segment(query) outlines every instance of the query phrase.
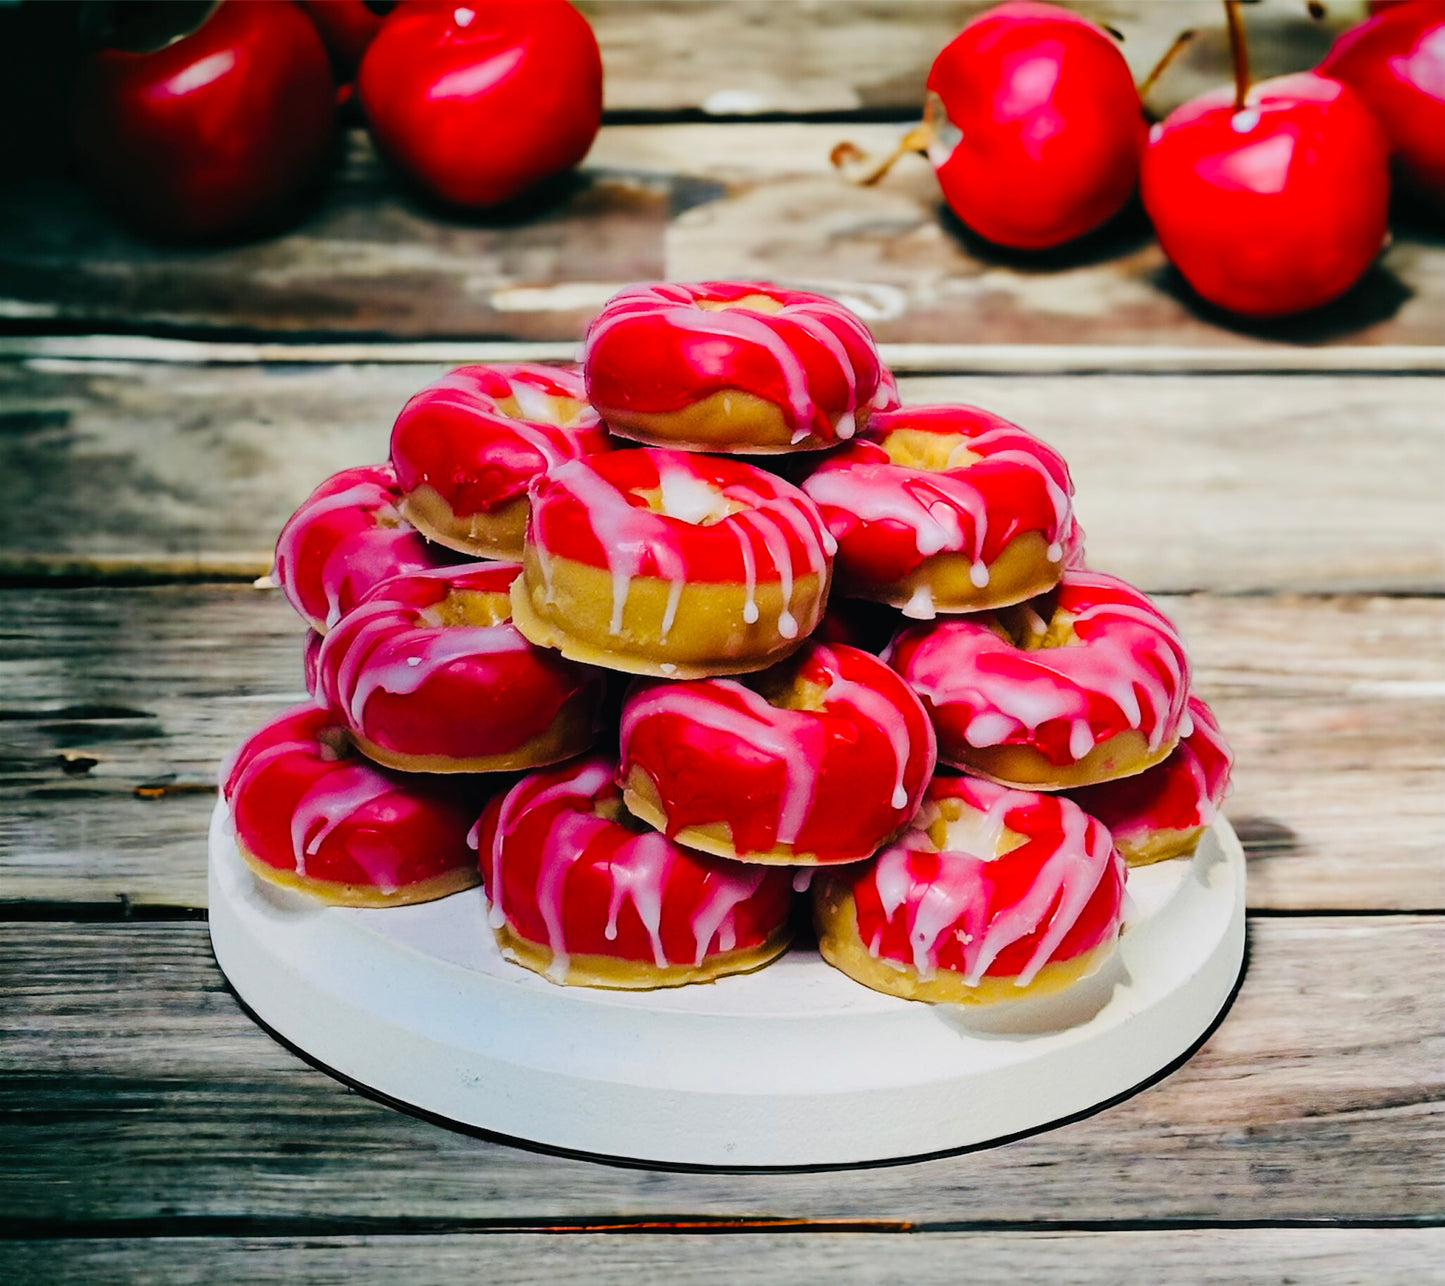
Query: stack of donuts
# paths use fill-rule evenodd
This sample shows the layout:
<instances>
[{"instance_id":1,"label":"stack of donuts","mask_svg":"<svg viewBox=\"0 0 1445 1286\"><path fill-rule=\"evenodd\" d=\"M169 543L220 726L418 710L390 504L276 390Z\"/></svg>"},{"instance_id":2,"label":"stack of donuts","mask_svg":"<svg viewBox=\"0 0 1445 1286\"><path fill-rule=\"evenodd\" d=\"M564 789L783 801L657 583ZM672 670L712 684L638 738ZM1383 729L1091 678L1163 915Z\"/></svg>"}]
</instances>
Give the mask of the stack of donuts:
<instances>
[{"instance_id":1,"label":"stack of donuts","mask_svg":"<svg viewBox=\"0 0 1445 1286\"><path fill-rule=\"evenodd\" d=\"M309 703L277 718L242 745L221 776L240 852L259 876L337 904L384 906L427 900L482 882L494 936L505 957L560 984L652 989L757 969L786 951L809 906L824 959L866 986L915 1000L990 1004L1060 989L1096 970L1116 946L1128 867L1190 854L1224 793L1231 761L1173 626L1142 593L1114 577L1086 570L1067 464L1019 426L970 405L904 407L863 322L831 298L754 282L640 285L617 294L590 326L580 369L523 364L459 368L411 398L395 421L388 464L348 469L323 482L282 529L273 575L306 623Z\"/></svg>"}]
</instances>

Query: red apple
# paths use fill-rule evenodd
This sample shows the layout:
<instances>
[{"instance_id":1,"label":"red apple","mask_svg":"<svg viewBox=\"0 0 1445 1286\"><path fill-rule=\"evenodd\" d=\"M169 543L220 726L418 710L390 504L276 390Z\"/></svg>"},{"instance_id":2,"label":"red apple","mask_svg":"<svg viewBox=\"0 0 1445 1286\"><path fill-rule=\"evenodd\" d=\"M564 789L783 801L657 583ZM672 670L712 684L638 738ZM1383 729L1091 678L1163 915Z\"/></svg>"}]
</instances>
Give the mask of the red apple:
<instances>
[{"instance_id":1,"label":"red apple","mask_svg":"<svg viewBox=\"0 0 1445 1286\"><path fill-rule=\"evenodd\" d=\"M81 166L105 199L145 231L200 239L231 233L273 215L303 189L326 149L333 128L335 88L325 48L312 22L290 0L225 0L195 31L147 53L107 47L90 56L81 73L76 96L74 130Z\"/></svg>"},{"instance_id":2,"label":"red apple","mask_svg":"<svg viewBox=\"0 0 1445 1286\"><path fill-rule=\"evenodd\" d=\"M484 208L505 203L547 178L578 163L586 155L601 123L602 69L598 45L586 20L565 0L532 0L528 3L489 0L443 3L413 0L397 9L387 20L364 56L358 79L360 99L378 146L396 163L435 195L460 206Z\"/></svg>"},{"instance_id":3,"label":"red apple","mask_svg":"<svg viewBox=\"0 0 1445 1286\"><path fill-rule=\"evenodd\" d=\"M1341 34L1317 71L1346 83L1364 99L1389 137L1398 173L1405 183L1441 210L1445 212L1445 4L1437 0L1419 0L1410 4L1394 6Z\"/></svg>"},{"instance_id":4,"label":"red apple","mask_svg":"<svg viewBox=\"0 0 1445 1286\"><path fill-rule=\"evenodd\" d=\"M987 240L1011 247L1037 249L1058 245L1090 232L1119 211L1135 190L1147 127L1131 72L1113 39L1101 28L1068 11L1030 0L1011 0L969 22L935 60L927 81L933 138L927 149L949 204L963 222Z\"/></svg>"},{"instance_id":5,"label":"red apple","mask_svg":"<svg viewBox=\"0 0 1445 1286\"><path fill-rule=\"evenodd\" d=\"M1216 306L1251 317L1281 316L1317 307L1346 292L1369 266L1384 242L1389 195L1388 148L1382 131L1360 97L1340 83L1308 72L1260 83L1248 91L1240 108L1233 88L1224 87L1185 104L1152 129L1142 171L1141 195L1164 251L1199 295Z\"/></svg>"},{"instance_id":6,"label":"red apple","mask_svg":"<svg viewBox=\"0 0 1445 1286\"><path fill-rule=\"evenodd\" d=\"M363 55L388 14L396 7L397 0L298 0L316 25L331 55L338 78L347 82L354 77Z\"/></svg>"}]
</instances>

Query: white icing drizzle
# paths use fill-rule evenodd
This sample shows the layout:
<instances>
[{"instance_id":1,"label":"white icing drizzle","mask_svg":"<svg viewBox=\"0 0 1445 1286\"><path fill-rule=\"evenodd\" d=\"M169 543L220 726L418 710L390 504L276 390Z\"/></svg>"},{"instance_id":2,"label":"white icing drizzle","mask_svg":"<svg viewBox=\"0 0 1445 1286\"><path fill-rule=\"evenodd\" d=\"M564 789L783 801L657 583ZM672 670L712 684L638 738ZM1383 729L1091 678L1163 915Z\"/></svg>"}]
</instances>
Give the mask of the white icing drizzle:
<instances>
[{"instance_id":1,"label":"white icing drizzle","mask_svg":"<svg viewBox=\"0 0 1445 1286\"><path fill-rule=\"evenodd\" d=\"M494 909L500 909L504 852L521 819L552 808L534 890L537 907L547 932L551 961L546 974L558 982L565 981L571 954L565 928L564 893L568 873L601 838L615 839L623 826L594 812L595 799L610 787L615 765L596 756L562 779L539 789L543 774L525 779L503 799L492 846L490 887ZM697 860L660 833L630 833L612 846L606 869L610 886L603 936L608 942L616 940L622 908L630 901L649 940L654 964L661 969L675 962L669 960L661 937L667 891L678 863ZM736 942L735 909L758 891L766 873L763 868L734 864L708 864L699 903L692 911L690 926L694 942L694 964L701 964L715 938L723 951L733 950Z\"/></svg>"},{"instance_id":2,"label":"white icing drizzle","mask_svg":"<svg viewBox=\"0 0 1445 1286\"><path fill-rule=\"evenodd\" d=\"M852 332L859 347L871 352L874 344L864 324L845 307L828 297L793 291L781 291L762 283L703 283L699 285L656 283L632 288L615 296L592 323L584 343L583 360L589 363L601 341L617 326L643 315L659 318L665 325L687 334L722 335L765 351L774 362L784 390L784 412L794 444L815 433L815 405L805 362L779 332L793 324L807 333L828 353L848 391L834 433L841 439L856 433L858 371L839 333L840 327ZM740 299L752 293L775 299L783 306L775 314L766 314L744 307L702 310L696 300L716 297Z\"/></svg>"},{"instance_id":3,"label":"white icing drizzle","mask_svg":"<svg viewBox=\"0 0 1445 1286\"><path fill-rule=\"evenodd\" d=\"M977 987L1001 951L1044 928L1029 959L1014 981L1021 988L1032 982L1077 922L1111 865L1119 862L1108 831L1067 800L1055 800L1059 833L1022 898L1008 906L990 907L990 884L982 874L985 864L999 857L1003 838L1020 810L1033 806L1040 797L982 782L971 782L949 793L965 805L961 818L948 826L948 848L939 853L939 875L924 884L916 881L909 867L913 853L937 851L922 825L924 818L880 856L871 875L887 923L906 907L911 963L922 978L932 978L938 969L940 948L950 935L962 946L965 984ZM882 929L874 933L869 951L878 957Z\"/></svg>"},{"instance_id":4,"label":"white icing drizzle","mask_svg":"<svg viewBox=\"0 0 1445 1286\"><path fill-rule=\"evenodd\" d=\"M1177 732L1188 685L1188 669L1181 642L1171 626L1136 591L1113 578L1075 571L1065 576L1064 587L1104 589L1106 597L1074 615L1075 629L1108 618L1108 631L1076 645L1020 652L977 620L949 620L922 638L903 669L914 689L938 706L965 704L975 711L963 733L969 745L979 748L1002 744L1019 731L1032 735L1043 725L1056 719L1069 722L1069 753L1080 760L1098 743L1090 715L1089 692L1102 694L1115 704L1129 727L1143 732L1152 752Z\"/></svg>"},{"instance_id":5,"label":"white icing drizzle","mask_svg":"<svg viewBox=\"0 0 1445 1286\"><path fill-rule=\"evenodd\" d=\"M790 845L795 842L814 804L817 784L816 769L822 758L822 728L805 712L775 708L760 695L734 680L714 679L702 684L661 684L638 693L624 708L621 729L622 756L626 763L628 745L639 721L664 713L676 714L693 724L735 738L775 758L784 768L784 786L778 800L777 842ZM716 692L728 693L744 707L740 710L717 700Z\"/></svg>"},{"instance_id":6,"label":"white icing drizzle","mask_svg":"<svg viewBox=\"0 0 1445 1286\"><path fill-rule=\"evenodd\" d=\"M832 675L831 681L822 698L824 705L839 703L852 709L862 721L878 727L888 739L893 755L895 772L890 804L893 809L904 809L909 802L904 780L909 760L913 749L903 715L894 702L883 694L865 685L842 677L838 657L828 648L818 645L815 651Z\"/></svg>"},{"instance_id":7,"label":"white icing drizzle","mask_svg":"<svg viewBox=\"0 0 1445 1286\"><path fill-rule=\"evenodd\" d=\"M396 785L365 764L341 763L337 768L321 777L301 796L292 818L290 830L296 875L306 876L306 859L315 855L327 838L361 808L392 793ZM362 864L369 878L385 892L397 888L395 868L366 869L368 864ZM353 846L350 854L360 862L364 856L364 846Z\"/></svg>"},{"instance_id":8,"label":"white icing drizzle","mask_svg":"<svg viewBox=\"0 0 1445 1286\"><path fill-rule=\"evenodd\" d=\"M934 620L937 615L936 606L930 585L923 583L917 586L907 602L900 610L905 617L922 620Z\"/></svg>"}]
</instances>

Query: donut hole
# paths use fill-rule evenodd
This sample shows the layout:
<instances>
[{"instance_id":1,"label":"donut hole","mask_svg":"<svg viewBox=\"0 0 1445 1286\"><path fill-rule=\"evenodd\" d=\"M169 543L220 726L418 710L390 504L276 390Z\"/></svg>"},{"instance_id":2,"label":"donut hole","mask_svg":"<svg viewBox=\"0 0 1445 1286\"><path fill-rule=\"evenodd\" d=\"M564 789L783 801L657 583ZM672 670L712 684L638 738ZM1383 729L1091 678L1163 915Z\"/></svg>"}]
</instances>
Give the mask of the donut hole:
<instances>
[{"instance_id":1,"label":"donut hole","mask_svg":"<svg viewBox=\"0 0 1445 1286\"><path fill-rule=\"evenodd\" d=\"M962 434L942 434L913 429L897 429L883 437L879 443L894 465L931 472L938 472L965 467L982 458L969 449L969 439Z\"/></svg>"},{"instance_id":2,"label":"donut hole","mask_svg":"<svg viewBox=\"0 0 1445 1286\"><path fill-rule=\"evenodd\" d=\"M984 861L991 861L1027 843L1027 837L1007 827L1001 818L975 808L956 798L947 798L932 804L933 814L922 828L937 851L968 854Z\"/></svg>"},{"instance_id":3,"label":"donut hole","mask_svg":"<svg viewBox=\"0 0 1445 1286\"><path fill-rule=\"evenodd\" d=\"M349 734L346 729L338 725L322 728L315 734L318 745L318 757L327 763L356 757L356 752Z\"/></svg>"},{"instance_id":4,"label":"donut hole","mask_svg":"<svg viewBox=\"0 0 1445 1286\"><path fill-rule=\"evenodd\" d=\"M751 677L749 685L771 705L776 708L807 712L816 712L822 709L828 688L818 682L804 678L799 672L801 660L791 659Z\"/></svg>"},{"instance_id":5,"label":"donut hole","mask_svg":"<svg viewBox=\"0 0 1445 1286\"><path fill-rule=\"evenodd\" d=\"M640 819L627 810L621 794L609 794L594 801L592 808L593 815L608 822L618 825L635 834L648 834L655 833L656 829Z\"/></svg>"},{"instance_id":6,"label":"donut hole","mask_svg":"<svg viewBox=\"0 0 1445 1286\"><path fill-rule=\"evenodd\" d=\"M1046 600L1036 600L997 610L989 627L994 632L1022 651L1044 650L1075 645L1081 642L1074 629L1074 616Z\"/></svg>"},{"instance_id":7,"label":"donut hole","mask_svg":"<svg viewBox=\"0 0 1445 1286\"><path fill-rule=\"evenodd\" d=\"M653 512L697 526L711 526L747 508L729 497L716 485L685 470L665 469L660 472L658 487L633 492Z\"/></svg>"},{"instance_id":8,"label":"donut hole","mask_svg":"<svg viewBox=\"0 0 1445 1286\"><path fill-rule=\"evenodd\" d=\"M776 316L785 306L782 302L768 295L760 293L751 293L732 300L696 300L697 307L704 311L715 312L737 309L744 309Z\"/></svg>"},{"instance_id":9,"label":"donut hole","mask_svg":"<svg viewBox=\"0 0 1445 1286\"><path fill-rule=\"evenodd\" d=\"M575 425L589 409L588 404L578 399L553 395L519 382L512 385L512 394L495 402L497 410L506 417L515 420L564 427Z\"/></svg>"},{"instance_id":10,"label":"donut hole","mask_svg":"<svg viewBox=\"0 0 1445 1286\"><path fill-rule=\"evenodd\" d=\"M511 619L511 602L509 594L500 592L469 590L453 590L439 602L420 614L429 625L486 627L504 624Z\"/></svg>"}]
</instances>

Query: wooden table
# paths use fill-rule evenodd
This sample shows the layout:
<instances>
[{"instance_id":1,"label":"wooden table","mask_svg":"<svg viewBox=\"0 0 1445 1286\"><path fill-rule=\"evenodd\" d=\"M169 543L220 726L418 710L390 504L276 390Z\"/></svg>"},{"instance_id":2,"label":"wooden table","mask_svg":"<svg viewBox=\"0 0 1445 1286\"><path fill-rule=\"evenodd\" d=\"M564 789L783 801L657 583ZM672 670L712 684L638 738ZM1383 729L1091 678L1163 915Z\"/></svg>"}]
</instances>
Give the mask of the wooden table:
<instances>
[{"instance_id":1,"label":"wooden table","mask_svg":"<svg viewBox=\"0 0 1445 1286\"><path fill-rule=\"evenodd\" d=\"M1358 291L1317 317L1271 327L1234 326L1192 302L1137 216L1038 265L982 248L951 222L921 161L866 192L837 182L825 157L839 137L885 147L916 100L926 62L975 4L673 4L589 4L605 50L611 116L582 174L529 220L498 223L439 215L402 194L356 131L323 202L278 240L217 250L158 250L117 229L63 180L15 182L0 203L0 779L0 1260L5 1281L212 1280L738 1280L877 1281L1442 1280L1440 1104L1445 1070L1445 641L1445 247L1438 232L1407 225ZM257 590L278 525L317 480L339 466L382 458L391 418L409 393L458 360L570 354L589 315L620 282L746 274L812 284L850 299L875 328L908 400L970 399L1018 420L1059 446L1073 464L1092 562L1157 592L1190 641L1199 680L1239 753L1229 815L1250 852L1249 971L1232 1009L1191 1060L1107 1110L1021 1141L923 1163L820 1174L683 1173L597 1164L452 1132L368 1100L273 1041L240 1010L211 959L205 922L204 838L217 761L244 733L301 694L300 627L274 590ZM1141 67L1187 22L1218 28L1213 4L1095 4ZM1279 3L1257 15L1260 63L1308 63L1330 35ZM1220 73L1213 28L1163 95L1181 98Z\"/></svg>"}]
</instances>

